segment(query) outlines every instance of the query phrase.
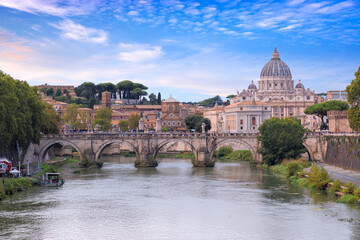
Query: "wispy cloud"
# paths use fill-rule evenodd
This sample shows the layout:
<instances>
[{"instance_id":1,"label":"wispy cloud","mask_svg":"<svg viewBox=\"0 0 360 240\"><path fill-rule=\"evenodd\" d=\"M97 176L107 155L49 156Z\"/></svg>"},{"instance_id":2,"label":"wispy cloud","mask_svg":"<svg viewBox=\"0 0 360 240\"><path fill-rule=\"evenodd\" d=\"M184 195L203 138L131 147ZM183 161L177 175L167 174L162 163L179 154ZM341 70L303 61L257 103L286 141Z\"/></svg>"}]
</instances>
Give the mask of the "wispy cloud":
<instances>
[{"instance_id":1,"label":"wispy cloud","mask_svg":"<svg viewBox=\"0 0 360 240\"><path fill-rule=\"evenodd\" d=\"M65 38L84 42L97 43L107 43L108 33L102 30L91 28L86 27L80 24L75 23L68 19L56 24L49 24L52 26L62 31L61 35Z\"/></svg>"},{"instance_id":2,"label":"wispy cloud","mask_svg":"<svg viewBox=\"0 0 360 240\"><path fill-rule=\"evenodd\" d=\"M124 61L128 61L134 63L138 63L153 60L158 58L164 55L164 53L161 46L150 46L146 44L131 44L121 43L120 42L119 47L118 59Z\"/></svg>"},{"instance_id":3,"label":"wispy cloud","mask_svg":"<svg viewBox=\"0 0 360 240\"><path fill-rule=\"evenodd\" d=\"M0 0L0 6L2 6L34 14L45 14L64 17L64 16L79 15L86 14L94 10L98 2L97 0L79 0L73 1L51 0Z\"/></svg>"},{"instance_id":4,"label":"wispy cloud","mask_svg":"<svg viewBox=\"0 0 360 240\"><path fill-rule=\"evenodd\" d=\"M21 60L27 57L27 53L32 51L28 45L27 47L27 41L24 39L18 37L14 34L8 32L4 30L0 29L0 56L3 58L10 60Z\"/></svg>"}]
</instances>

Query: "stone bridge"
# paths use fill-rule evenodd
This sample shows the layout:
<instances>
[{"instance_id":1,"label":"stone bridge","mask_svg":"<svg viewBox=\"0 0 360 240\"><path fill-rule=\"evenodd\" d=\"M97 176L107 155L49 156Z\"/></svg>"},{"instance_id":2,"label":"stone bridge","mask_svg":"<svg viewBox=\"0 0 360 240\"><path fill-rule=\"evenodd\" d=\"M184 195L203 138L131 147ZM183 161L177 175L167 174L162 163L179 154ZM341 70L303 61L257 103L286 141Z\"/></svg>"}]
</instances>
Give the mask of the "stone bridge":
<instances>
[{"instance_id":1,"label":"stone bridge","mask_svg":"<svg viewBox=\"0 0 360 240\"><path fill-rule=\"evenodd\" d=\"M113 144L126 145L130 149L136 153L136 159L135 166L140 167L152 167L157 166L156 156L165 145L181 142L188 146L194 154L195 158L192 164L197 167L214 167L215 161L212 154L220 147L226 145L232 146L234 150L247 150L251 151L254 161L262 162L262 157L259 152L260 144L257 140L257 133L232 133L212 134L190 133L139 133L135 134L125 133L86 133L82 134L51 135L44 135L38 145L34 145L30 147L26 155L26 159L31 159L30 162L37 162L41 164L44 160L50 148L57 144L63 146L71 146L75 148L79 154L81 159L88 158L94 163L101 163L100 157L103 150L107 147ZM306 148L310 159L323 160L326 154L326 142L323 135L315 133L308 133L307 141L303 144Z\"/></svg>"}]
</instances>

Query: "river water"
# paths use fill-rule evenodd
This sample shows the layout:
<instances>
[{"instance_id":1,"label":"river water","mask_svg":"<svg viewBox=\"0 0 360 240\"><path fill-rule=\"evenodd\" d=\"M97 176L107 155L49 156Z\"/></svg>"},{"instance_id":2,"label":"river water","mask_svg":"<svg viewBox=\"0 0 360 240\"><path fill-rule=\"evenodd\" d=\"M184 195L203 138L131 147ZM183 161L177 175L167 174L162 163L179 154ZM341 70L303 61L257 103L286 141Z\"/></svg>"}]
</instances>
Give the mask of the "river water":
<instances>
[{"instance_id":1,"label":"river water","mask_svg":"<svg viewBox=\"0 0 360 240\"><path fill-rule=\"evenodd\" d=\"M314 192L289 184L286 179L271 174L258 168L251 168L248 163L233 163L217 162L215 168L193 168L190 160L160 159L158 168L136 169L133 165L133 159L116 157L106 157L103 168L82 170L80 174L73 174L71 169L64 173L67 182L60 188L52 188L34 187L29 191L18 193L0 203L0 239L47 239L51 240L90 239L241 239L318 239L360 239L360 208L334 203L334 197L318 192Z\"/></svg>"}]
</instances>

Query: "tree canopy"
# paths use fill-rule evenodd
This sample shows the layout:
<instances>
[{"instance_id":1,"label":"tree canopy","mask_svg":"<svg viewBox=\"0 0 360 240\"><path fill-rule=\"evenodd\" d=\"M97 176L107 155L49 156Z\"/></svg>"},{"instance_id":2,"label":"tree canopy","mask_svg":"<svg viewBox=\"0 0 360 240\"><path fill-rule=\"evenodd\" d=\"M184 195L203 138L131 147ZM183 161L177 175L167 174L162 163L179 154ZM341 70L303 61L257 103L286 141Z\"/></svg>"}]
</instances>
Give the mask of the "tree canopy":
<instances>
[{"instance_id":1,"label":"tree canopy","mask_svg":"<svg viewBox=\"0 0 360 240\"><path fill-rule=\"evenodd\" d=\"M284 159L288 159L292 158L296 159L306 152L306 148L303 146L303 142L307 139L305 134L307 131L297 120L290 118L281 119L277 118L272 118L264 121L262 125L258 129L260 133L257 139L261 142L261 146L260 153L262 154L264 163L270 165L278 164Z\"/></svg>"},{"instance_id":2,"label":"tree canopy","mask_svg":"<svg viewBox=\"0 0 360 240\"><path fill-rule=\"evenodd\" d=\"M199 103L200 106L203 106L212 107L217 103L222 106L223 102L220 96L218 95L216 96L215 97L206 99L200 102Z\"/></svg>"},{"instance_id":3,"label":"tree canopy","mask_svg":"<svg viewBox=\"0 0 360 240\"><path fill-rule=\"evenodd\" d=\"M112 128L111 119L112 111L109 109L105 107L102 107L98 109L95 114L95 124L99 124L102 130L103 131L107 131L111 129Z\"/></svg>"},{"instance_id":4,"label":"tree canopy","mask_svg":"<svg viewBox=\"0 0 360 240\"><path fill-rule=\"evenodd\" d=\"M211 128L211 123L209 119L199 115L190 115L185 118L185 123L188 130L194 129L197 132L202 132L202 123L205 123L205 130L206 132L210 130Z\"/></svg>"},{"instance_id":5,"label":"tree canopy","mask_svg":"<svg viewBox=\"0 0 360 240\"><path fill-rule=\"evenodd\" d=\"M135 130L137 129L139 124L140 116L138 113L131 113L129 117L129 125L130 129Z\"/></svg>"},{"instance_id":6,"label":"tree canopy","mask_svg":"<svg viewBox=\"0 0 360 240\"><path fill-rule=\"evenodd\" d=\"M321 120L324 125L324 116L327 116L327 112L329 111L342 110L347 110L349 107L347 103L342 101L336 100L331 100L322 103L318 103L311 106L307 108L304 112L306 114L310 114L317 115Z\"/></svg>"},{"instance_id":7,"label":"tree canopy","mask_svg":"<svg viewBox=\"0 0 360 240\"><path fill-rule=\"evenodd\" d=\"M37 92L37 89L29 86L27 82L13 79L11 76L0 71L0 151L0 155L5 156L12 160L21 160L26 152L27 149L31 143L39 143L41 136L41 130L48 129L52 132L57 130L48 128L43 124L48 124L44 121L54 120L56 125L56 120L51 118L55 115L47 114L48 109L45 106ZM22 157L18 155L19 150L22 150Z\"/></svg>"},{"instance_id":8,"label":"tree canopy","mask_svg":"<svg viewBox=\"0 0 360 240\"><path fill-rule=\"evenodd\" d=\"M347 99L350 105L350 109L348 111L348 117L350 125L350 127L354 130L358 132L360 131L360 65L358 69L355 73L355 78L356 79L352 80L351 84L346 87L347 97Z\"/></svg>"},{"instance_id":9,"label":"tree canopy","mask_svg":"<svg viewBox=\"0 0 360 240\"><path fill-rule=\"evenodd\" d=\"M125 132L127 132L129 129L129 121L127 120L120 120L118 123L120 130L120 131Z\"/></svg>"}]
</instances>

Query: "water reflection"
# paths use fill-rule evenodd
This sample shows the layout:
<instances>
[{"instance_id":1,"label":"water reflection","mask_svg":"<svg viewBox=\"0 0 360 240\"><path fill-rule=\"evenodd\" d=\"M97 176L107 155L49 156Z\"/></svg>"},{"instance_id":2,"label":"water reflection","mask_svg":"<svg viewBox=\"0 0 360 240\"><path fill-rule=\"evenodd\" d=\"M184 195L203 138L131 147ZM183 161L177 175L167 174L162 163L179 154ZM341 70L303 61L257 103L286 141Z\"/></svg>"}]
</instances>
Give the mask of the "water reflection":
<instances>
[{"instance_id":1,"label":"water reflection","mask_svg":"<svg viewBox=\"0 0 360 240\"><path fill-rule=\"evenodd\" d=\"M157 168L134 168L134 159L115 157L107 157L102 169L91 169L83 170L78 174L73 174L73 168L67 171L66 184L59 189L34 188L30 191L18 194L0 203L0 239L337 239L358 239L360 210L333 202L333 197L306 190L290 184L286 179L277 177L262 169L250 167L248 163L228 163L218 162L214 168L193 168L190 160L161 159Z\"/></svg>"}]
</instances>

